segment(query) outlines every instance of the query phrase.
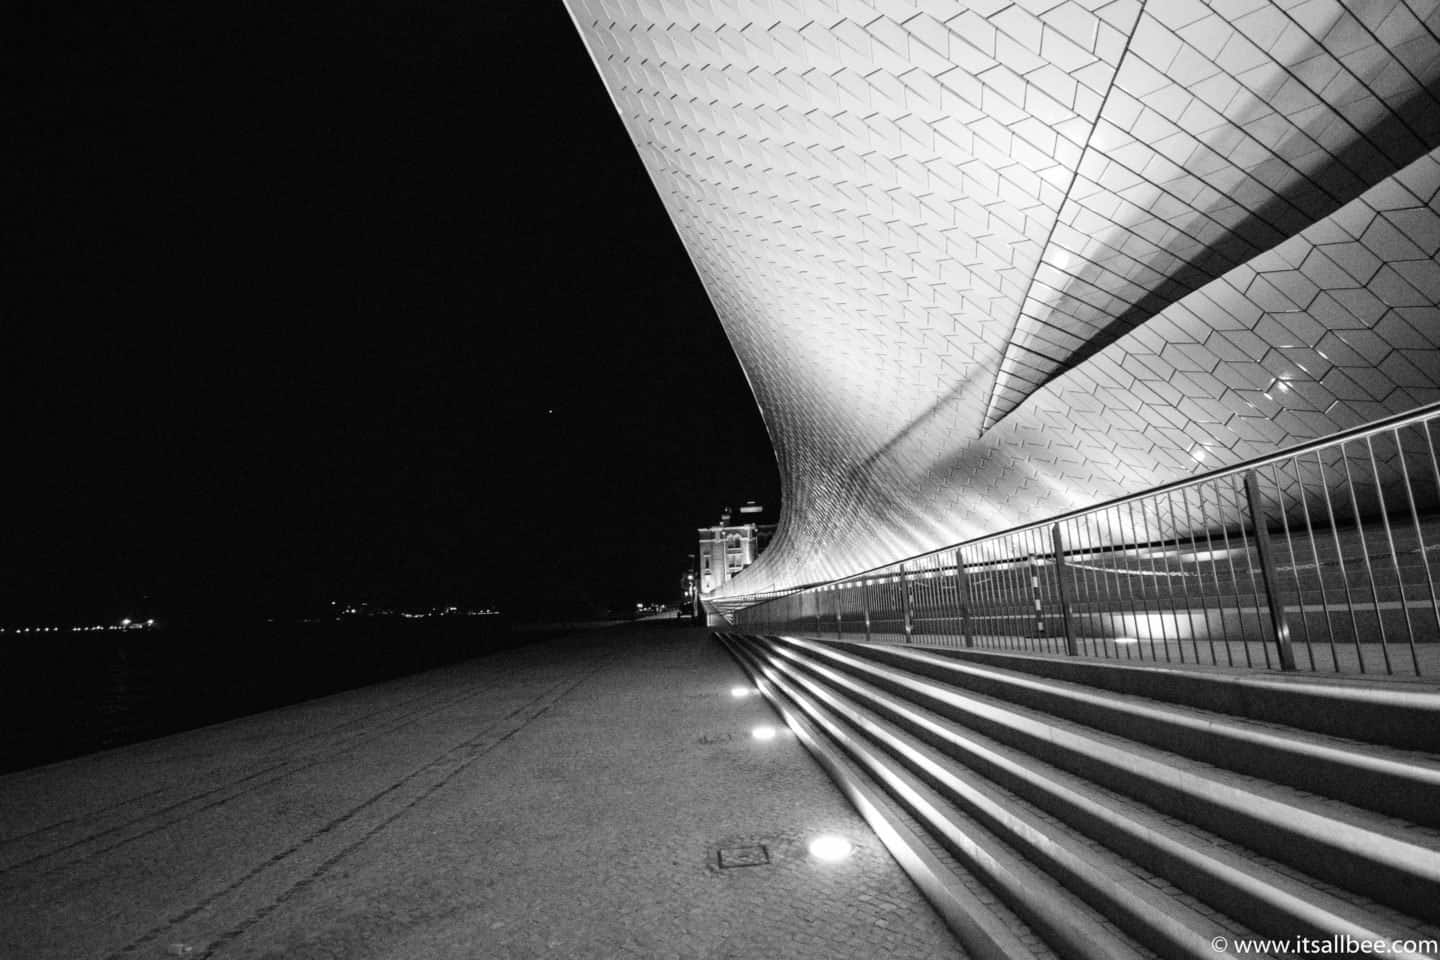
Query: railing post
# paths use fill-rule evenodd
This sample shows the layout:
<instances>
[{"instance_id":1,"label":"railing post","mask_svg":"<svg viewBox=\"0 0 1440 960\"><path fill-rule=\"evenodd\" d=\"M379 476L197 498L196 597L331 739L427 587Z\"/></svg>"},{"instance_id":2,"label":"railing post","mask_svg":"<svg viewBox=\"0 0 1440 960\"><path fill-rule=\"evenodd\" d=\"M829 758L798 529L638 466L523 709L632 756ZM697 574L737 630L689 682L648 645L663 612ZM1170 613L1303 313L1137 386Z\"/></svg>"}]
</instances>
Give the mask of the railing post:
<instances>
[{"instance_id":1,"label":"railing post","mask_svg":"<svg viewBox=\"0 0 1440 960\"><path fill-rule=\"evenodd\" d=\"M844 591L837 584L834 590L835 598L835 626L837 639L843 639L843 623L841 597Z\"/></svg>"},{"instance_id":2,"label":"railing post","mask_svg":"<svg viewBox=\"0 0 1440 960\"><path fill-rule=\"evenodd\" d=\"M1282 599L1279 590L1279 579L1275 568L1268 531L1263 512L1256 471L1250 470L1244 474L1245 490L1261 568L1262 580L1267 596L1267 603L1281 670L1294 671L1296 667L1290 633Z\"/></svg>"},{"instance_id":3,"label":"railing post","mask_svg":"<svg viewBox=\"0 0 1440 960\"><path fill-rule=\"evenodd\" d=\"M1078 656L1078 649L1070 603L1070 589L1067 583L1068 575L1064 555L1060 523L1054 523L1051 529L1058 590L1063 619L1067 655Z\"/></svg>"},{"instance_id":4,"label":"railing post","mask_svg":"<svg viewBox=\"0 0 1440 960\"><path fill-rule=\"evenodd\" d=\"M959 600L962 643L967 647L974 647L970 624L970 592L967 573L963 561L963 552L960 548L955 553L957 594Z\"/></svg>"},{"instance_id":5,"label":"railing post","mask_svg":"<svg viewBox=\"0 0 1440 960\"><path fill-rule=\"evenodd\" d=\"M906 644L910 642L913 630L912 605L912 599L910 591L911 584L907 577L904 563L900 567L900 581L904 619L903 626Z\"/></svg>"},{"instance_id":6,"label":"railing post","mask_svg":"<svg viewBox=\"0 0 1440 960\"><path fill-rule=\"evenodd\" d=\"M1040 562L1038 557L1032 553L1028 557L1031 592L1034 607L1036 638L1044 640L1045 635L1045 624L1043 612L1040 583Z\"/></svg>"},{"instance_id":7,"label":"railing post","mask_svg":"<svg viewBox=\"0 0 1440 960\"><path fill-rule=\"evenodd\" d=\"M862 579L862 604L864 608L865 639L867 643L872 642L871 612L869 600L870 596L869 586L871 582L867 579Z\"/></svg>"}]
</instances>

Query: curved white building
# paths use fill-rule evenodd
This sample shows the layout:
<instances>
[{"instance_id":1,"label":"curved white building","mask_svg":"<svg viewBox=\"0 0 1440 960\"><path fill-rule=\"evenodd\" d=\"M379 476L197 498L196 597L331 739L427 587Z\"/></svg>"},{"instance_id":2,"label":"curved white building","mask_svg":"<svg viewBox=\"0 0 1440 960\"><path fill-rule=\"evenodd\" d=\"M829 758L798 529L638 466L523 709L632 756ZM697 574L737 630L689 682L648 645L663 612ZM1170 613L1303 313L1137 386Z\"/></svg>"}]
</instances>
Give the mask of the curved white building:
<instances>
[{"instance_id":1,"label":"curved white building","mask_svg":"<svg viewBox=\"0 0 1440 960\"><path fill-rule=\"evenodd\" d=\"M822 2L805 0L566 0L582 35L747 373L775 445L784 497L780 531L771 549L722 592L738 596L823 580L1199 472L1440 400L1440 39L1440 6L1432 0L1077 2Z\"/></svg>"}]
</instances>

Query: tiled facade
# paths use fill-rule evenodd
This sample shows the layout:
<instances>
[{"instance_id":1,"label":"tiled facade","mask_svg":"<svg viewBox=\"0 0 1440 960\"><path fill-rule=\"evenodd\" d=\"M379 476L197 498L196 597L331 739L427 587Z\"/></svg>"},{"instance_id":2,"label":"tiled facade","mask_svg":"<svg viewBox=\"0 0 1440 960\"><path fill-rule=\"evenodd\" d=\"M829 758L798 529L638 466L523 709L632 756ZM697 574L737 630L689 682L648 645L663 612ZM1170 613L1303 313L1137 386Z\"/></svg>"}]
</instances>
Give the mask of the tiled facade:
<instances>
[{"instance_id":1,"label":"tiled facade","mask_svg":"<svg viewBox=\"0 0 1440 960\"><path fill-rule=\"evenodd\" d=\"M777 542L726 591L742 594L825 579L1254 456L1440 399L1440 4L1437 0L1060 2L813 2L809 0L566 0L749 377L777 448L785 500Z\"/></svg>"}]
</instances>

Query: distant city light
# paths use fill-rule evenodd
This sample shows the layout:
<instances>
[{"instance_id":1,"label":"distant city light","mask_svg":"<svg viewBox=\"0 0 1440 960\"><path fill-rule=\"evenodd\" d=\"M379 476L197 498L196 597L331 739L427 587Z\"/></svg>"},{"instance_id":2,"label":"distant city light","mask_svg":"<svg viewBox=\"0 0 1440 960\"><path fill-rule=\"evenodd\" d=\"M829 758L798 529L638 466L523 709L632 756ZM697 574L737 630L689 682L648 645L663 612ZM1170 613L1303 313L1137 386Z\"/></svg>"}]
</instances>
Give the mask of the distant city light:
<instances>
[{"instance_id":1,"label":"distant city light","mask_svg":"<svg viewBox=\"0 0 1440 960\"><path fill-rule=\"evenodd\" d=\"M823 835L813 840L809 845L809 852L818 859L827 862L836 862L846 858L853 852L853 845L845 838L834 835Z\"/></svg>"}]
</instances>

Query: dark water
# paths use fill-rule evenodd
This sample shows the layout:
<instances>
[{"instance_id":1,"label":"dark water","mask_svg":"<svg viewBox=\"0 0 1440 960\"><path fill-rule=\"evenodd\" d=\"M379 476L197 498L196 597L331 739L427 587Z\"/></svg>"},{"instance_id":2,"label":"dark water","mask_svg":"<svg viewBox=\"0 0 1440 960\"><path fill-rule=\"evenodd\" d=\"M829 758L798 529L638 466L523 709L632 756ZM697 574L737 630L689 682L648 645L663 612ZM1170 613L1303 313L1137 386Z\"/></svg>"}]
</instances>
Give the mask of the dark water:
<instances>
[{"instance_id":1,"label":"dark water","mask_svg":"<svg viewBox=\"0 0 1440 960\"><path fill-rule=\"evenodd\" d=\"M418 620L371 618L322 623L178 626L155 631L100 634L59 634L35 640L6 637L0 651L0 772L7 772L159 736L308 699L476 656L532 639L532 635L512 633L500 617L455 617Z\"/></svg>"}]
</instances>

